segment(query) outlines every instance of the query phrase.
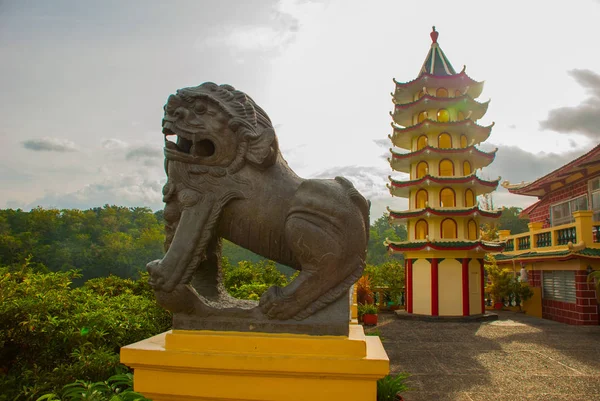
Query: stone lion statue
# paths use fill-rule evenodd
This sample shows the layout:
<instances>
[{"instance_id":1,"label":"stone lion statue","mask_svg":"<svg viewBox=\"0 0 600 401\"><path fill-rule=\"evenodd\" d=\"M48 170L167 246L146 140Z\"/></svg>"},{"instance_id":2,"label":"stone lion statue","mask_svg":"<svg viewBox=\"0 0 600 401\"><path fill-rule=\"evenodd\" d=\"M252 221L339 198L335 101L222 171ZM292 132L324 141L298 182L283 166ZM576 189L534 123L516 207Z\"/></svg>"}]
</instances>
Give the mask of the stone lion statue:
<instances>
[{"instance_id":1,"label":"stone lion statue","mask_svg":"<svg viewBox=\"0 0 600 401\"><path fill-rule=\"evenodd\" d=\"M162 124L165 137L165 167L168 179L163 189L166 227L166 253L163 258L149 263L150 282L161 305L174 312L174 328L240 329L267 322L266 331L277 321L304 321L337 300L347 304L348 289L361 275L364 268L369 228L369 204L347 179L339 177L329 180L300 178L290 168L280 152L276 135L269 117L249 96L231 86L207 82L196 87L180 89L168 99ZM287 287L271 287L258 302L238 300L229 296L222 285L220 264L221 238L225 238L253 252L301 271ZM218 322L207 326L209 321Z\"/></svg>"}]
</instances>

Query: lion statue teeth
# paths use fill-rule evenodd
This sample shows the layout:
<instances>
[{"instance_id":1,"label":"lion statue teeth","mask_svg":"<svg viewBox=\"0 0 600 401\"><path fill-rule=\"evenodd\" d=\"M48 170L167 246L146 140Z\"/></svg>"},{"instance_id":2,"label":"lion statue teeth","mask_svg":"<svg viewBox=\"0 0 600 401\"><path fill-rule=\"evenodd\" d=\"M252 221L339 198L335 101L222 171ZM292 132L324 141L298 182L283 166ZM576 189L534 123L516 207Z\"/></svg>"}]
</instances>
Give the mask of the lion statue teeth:
<instances>
[{"instance_id":1,"label":"lion statue teeth","mask_svg":"<svg viewBox=\"0 0 600 401\"><path fill-rule=\"evenodd\" d=\"M179 316L181 322L216 320L250 322L268 322L271 329L274 323L290 321L303 322L336 301L347 302L348 289L360 276L364 268L369 229L369 204L347 179L340 177L331 180L303 179L295 174L281 155L273 126L268 116L250 97L228 85L219 85L208 82L196 87L180 89L168 99L162 124L165 138L165 167L168 179L163 189L164 213L166 224L166 253L163 258L149 263L150 282L161 305ZM221 238L225 238L257 254L299 270L299 274L286 288L272 287L257 302L234 299L228 295L222 285L220 264Z\"/></svg>"}]
</instances>

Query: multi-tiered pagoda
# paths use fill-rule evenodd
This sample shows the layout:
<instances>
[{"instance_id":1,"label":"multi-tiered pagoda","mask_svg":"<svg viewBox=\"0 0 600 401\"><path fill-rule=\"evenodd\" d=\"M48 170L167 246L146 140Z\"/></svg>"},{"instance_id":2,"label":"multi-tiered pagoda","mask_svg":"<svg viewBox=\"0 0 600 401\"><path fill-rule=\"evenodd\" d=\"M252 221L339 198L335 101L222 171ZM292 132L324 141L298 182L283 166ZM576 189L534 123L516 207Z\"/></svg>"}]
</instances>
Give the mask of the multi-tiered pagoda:
<instances>
[{"instance_id":1,"label":"multi-tiered pagoda","mask_svg":"<svg viewBox=\"0 0 600 401\"><path fill-rule=\"evenodd\" d=\"M395 147L406 151L391 149L390 164L393 170L409 174L410 179L402 181L390 178L389 188L392 195L409 199L409 210L399 211L388 209L390 224L406 224L408 234L408 242L385 242L390 252L403 253L405 258L407 312L420 315L441 316L470 316L484 313L484 288L483 259L486 252L501 251L501 244L485 242L481 239L480 226L488 221L499 217L501 212L479 209L477 197L495 190L500 180L489 181L479 178L475 171L488 165L495 159L495 152L486 153L475 147L488 138L493 125L481 126L475 122L485 114L489 102L482 103L475 100L482 93L483 83L475 81L465 74L465 68L457 74L437 42L438 34L434 26L431 36L433 42L418 77L412 81L404 83L394 81L396 86L392 98L394 105L391 141Z\"/></svg>"}]
</instances>

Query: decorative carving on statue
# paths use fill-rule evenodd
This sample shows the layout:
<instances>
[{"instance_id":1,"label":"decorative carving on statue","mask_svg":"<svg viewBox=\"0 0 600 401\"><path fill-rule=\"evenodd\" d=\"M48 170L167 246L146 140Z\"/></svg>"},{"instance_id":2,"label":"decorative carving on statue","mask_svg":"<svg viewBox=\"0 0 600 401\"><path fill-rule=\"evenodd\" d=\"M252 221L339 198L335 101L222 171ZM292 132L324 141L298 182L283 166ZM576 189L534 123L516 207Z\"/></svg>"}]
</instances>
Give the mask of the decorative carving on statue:
<instances>
[{"instance_id":1,"label":"decorative carving on statue","mask_svg":"<svg viewBox=\"0 0 600 401\"><path fill-rule=\"evenodd\" d=\"M347 304L348 289L360 276L364 268L369 225L369 204L347 179L339 177L330 180L302 179L293 172L281 155L276 135L269 117L250 97L228 85L205 83L199 86L181 89L169 97L164 109L163 130L165 137L165 167L168 179L163 189L166 230L165 257L147 264L151 284L161 305L174 312L174 328L197 328L278 331L277 322L311 322L311 316L321 316L321 320L328 319L326 312L317 313L337 301ZM222 285L220 264L221 238L225 238L260 255L299 270L299 274L286 288L272 286L257 302L236 299L229 296ZM305 326L288 326L288 331L311 332Z\"/></svg>"}]
</instances>

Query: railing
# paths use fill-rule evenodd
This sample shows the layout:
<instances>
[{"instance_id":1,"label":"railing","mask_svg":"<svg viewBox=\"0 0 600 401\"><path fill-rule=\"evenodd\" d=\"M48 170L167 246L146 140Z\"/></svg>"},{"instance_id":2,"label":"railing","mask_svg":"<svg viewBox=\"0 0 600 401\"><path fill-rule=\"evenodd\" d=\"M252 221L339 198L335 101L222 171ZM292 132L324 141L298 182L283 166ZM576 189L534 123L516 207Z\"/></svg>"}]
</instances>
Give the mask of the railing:
<instances>
[{"instance_id":1,"label":"railing","mask_svg":"<svg viewBox=\"0 0 600 401\"><path fill-rule=\"evenodd\" d=\"M530 236L528 235L526 236L517 238L518 244L518 249L522 250L525 249L530 249Z\"/></svg>"},{"instance_id":2,"label":"railing","mask_svg":"<svg viewBox=\"0 0 600 401\"><path fill-rule=\"evenodd\" d=\"M547 250L551 248L558 250L566 249L569 244L585 244L585 247L600 249L600 222L592 220L592 211L579 211L573 213L575 223L566 224L558 226L546 228L542 228L542 222L529 223L529 232L512 235L506 230L500 230L500 241L507 242L503 253L514 253L535 252L540 248Z\"/></svg>"},{"instance_id":3,"label":"railing","mask_svg":"<svg viewBox=\"0 0 600 401\"><path fill-rule=\"evenodd\" d=\"M552 232L550 231L546 231L548 232L543 232L538 234L534 234L536 247L548 247L552 246Z\"/></svg>"},{"instance_id":4,"label":"railing","mask_svg":"<svg viewBox=\"0 0 600 401\"><path fill-rule=\"evenodd\" d=\"M570 242L572 243L576 243L577 241L577 237L576 228L574 227L565 227L567 228L558 229L556 230L557 240L558 241L556 241L558 245L566 245Z\"/></svg>"}]
</instances>

